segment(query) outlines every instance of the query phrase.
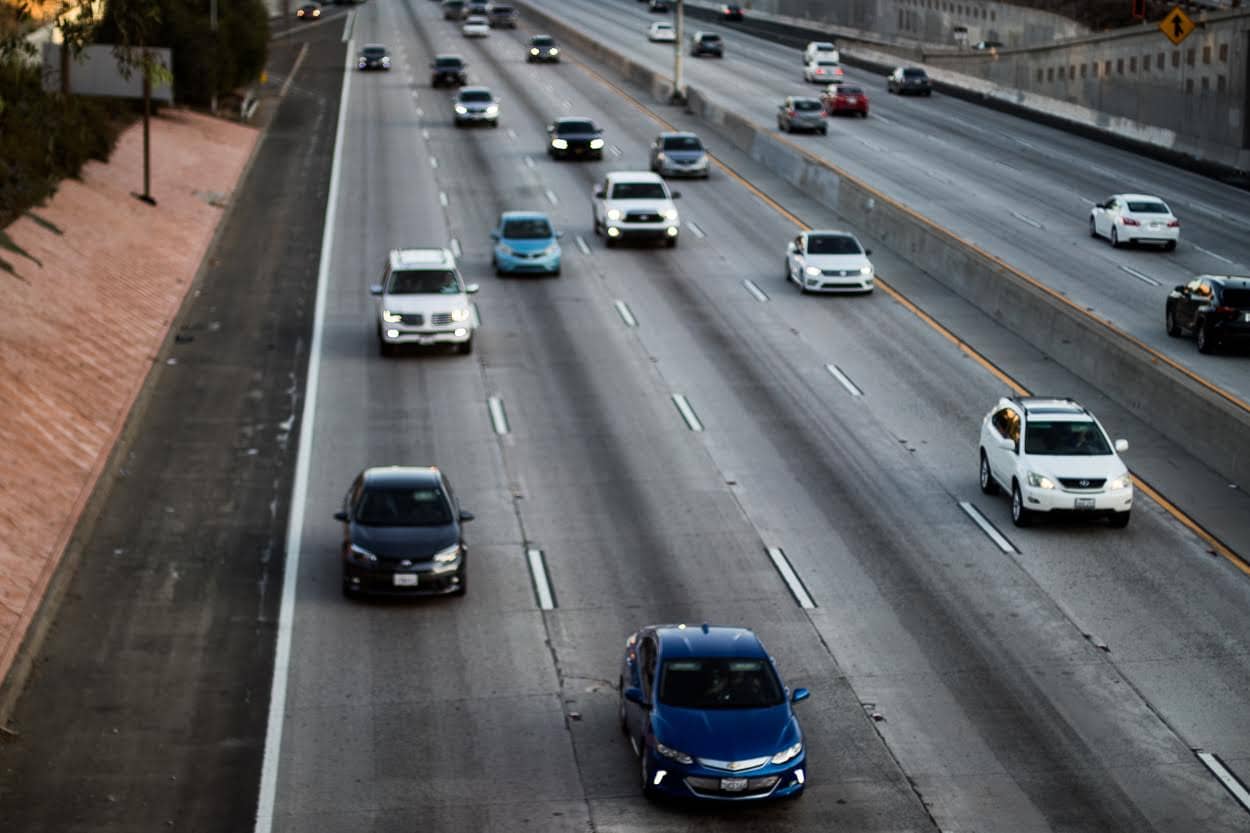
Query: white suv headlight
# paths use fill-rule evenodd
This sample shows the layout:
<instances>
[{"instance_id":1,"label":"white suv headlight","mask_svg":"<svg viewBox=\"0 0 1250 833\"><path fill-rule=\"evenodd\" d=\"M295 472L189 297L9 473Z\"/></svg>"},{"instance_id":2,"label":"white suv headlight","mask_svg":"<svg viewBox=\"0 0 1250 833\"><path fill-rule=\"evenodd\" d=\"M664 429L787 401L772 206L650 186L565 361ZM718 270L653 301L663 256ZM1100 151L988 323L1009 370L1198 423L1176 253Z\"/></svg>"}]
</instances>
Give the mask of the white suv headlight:
<instances>
[{"instance_id":1,"label":"white suv headlight","mask_svg":"<svg viewBox=\"0 0 1250 833\"><path fill-rule=\"evenodd\" d=\"M1131 487L1132 483L1131 475L1125 472L1125 474L1113 479L1108 482L1108 490L1116 491Z\"/></svg>"},{"instance_id":2,"label":"white suv headlight","mask_svg":"<svg viewBox=\"0 0 1250 833\"><path fill-rule=\"evenodd\" d=\"M860 274L865 276L873 274L873 268L871 264L860 267Z\"/></svg>"},{"instance_id":3,"label":"white suv headlight","mask_svg":"<svg viewBox=\"0 0 1250 833\"><path fill-rule=\"evenodd\" d=\"M1027 477L1028 482L1031 487L1043 489L1055 489L1056 485L1049 477L1035 472L1029 472Z\"/></svg>"},{"instance_id":4,"label":"white suv headlight","mask_svg":"<svg viewBox=\"0 0 1250 833\"><path fill-rule=\"evenodd\" d=\"M820 268L813 266L808 266L804 268L804 272L807 276L814 277L820 276L822 274L822 270Z\"/></svg>"},{"instance_id":5,"label":"white suv headlight","mask_svg":"<svg viewBox=\"0 0 1250 833\"><path fill-rule=\"evenodd\" d=\"M451 319L456 322L462 322L468 320L470 313L469 308L461 308L451 311Z\"/></svg>"},{"instance_id":6,"label":"white suv headlight","mask_svg":"<svg viewBox=\"0 0 1250 833\"><path fill-rule=\"evenodd\" d=\"M381 314L382 320L387 323L397 323L401 322L403 317L401 313L394 312L387 310L383 310Z\"/></svg>"},{"instance_id":7,"label":"white suv headlight","mask_svg":"<svg viewBox=\"0 0 1250 833\"><path fill-rule=\"evenodd\" d=\"M620 209L612 208L606 212L607 219L613 221L618 221L622 218L623 214Z\"/></svg>"},{"instance_id":8,"label":"white suv headlight","mask_svg":"<svg viewBox=\"0 0 1250 833\"><path fill-rule=\"evenodd\" d=\"M462 105L458 104L454 107L456 114L465 114L468 112L466 107Z\"/></svg>"},{"instance_id":9,"label":"white suv headlight","mask_svg":"<svg viewBox=\"0 0 1250 833\"><path fill-rule=\"evenodd\" d=\"M661 211L661 216L668 221L674 221L678 219L678 211L674 208L666 208Z\"/></svg>"},{"instance_id":10,"label":"white suv headlight","mask_svg":"<svg viewBox=\"0 0 1250 833\"><path fill-rule=\"evenodd\" d=\"M772 764L783 764L795 758L802 750L802 742L800 741L793 745L777 753L770 759Z\"/></svg>"}]
</instances>

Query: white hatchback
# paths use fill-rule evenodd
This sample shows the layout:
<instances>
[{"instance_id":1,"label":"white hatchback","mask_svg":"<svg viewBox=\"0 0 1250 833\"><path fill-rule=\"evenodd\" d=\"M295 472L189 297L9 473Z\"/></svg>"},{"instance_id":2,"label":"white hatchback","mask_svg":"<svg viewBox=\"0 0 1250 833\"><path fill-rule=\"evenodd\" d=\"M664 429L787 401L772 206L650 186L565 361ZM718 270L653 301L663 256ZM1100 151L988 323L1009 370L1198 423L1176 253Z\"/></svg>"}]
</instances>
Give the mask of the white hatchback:
<instances>
[{"instance_id":1,"label":"white hatchback","mask_svg":"<svg viewBox=\"0 0 1250 833\"><path fill-rule=\"evenodd\" d=\"M462 25L462 34L466 37L487 37L490 33L490 24L487 17L475 15L467 18Z\"/></svg>"},{"instance_id":2,"label":"white hatchback","mask_svg":"<svg viewBox=\"0 0 1250 833\"><path fill-rule=\"evenodd\" d=\"M1167 204L1158 197L1140 194L1117 194L1092 207L1089 218L1089 230L1092 237L1106 237L1113 247L1136 242L1162 243L1164 250L1175 250L1180 232L1180 223Z\"/></svg>"},{"instance_id":3,"label":"white hatchback","mask_svg":"<svg viewBox=\"0 0 1250 833\"><path fill-rule=\"evenodd\" d=\"M648 32L648 39L653 42L675 42L676 38L676 34L672 24L665 22L656 22L650 25Z\"/></svg>"},{"instance_id":4,"label":"white hatchback","mask_svg":"<svg viewBox=\"0 0 1250 833\"><path fill-rule=\"evenodd\" d=\"M871 292L875 281L874 268L868 257L871 253L850 232L813 230L800 234L788 244L785 267L786 280L795 282L802 292Z\"/></svg>"},{"instance_id":5,"label":"white hatchback","mask_svg":"<svg viewBox=\"0 0 1250 833\"><path fill-rule=\"evenodd\" d=\"M1002 398L982 422L979 446L979 480L982 493L995 494L1002 490L1011 496L1011 517L1015 526L1028 526L1039 513L1066 513L1106 517L1113 527L1124 528L1129 522L1133 499L1133 479L1118 454L1129 449L1126 439L1111 440L1092 414L1072 399L1013 397Z\"/></svg>"}]
</instances>

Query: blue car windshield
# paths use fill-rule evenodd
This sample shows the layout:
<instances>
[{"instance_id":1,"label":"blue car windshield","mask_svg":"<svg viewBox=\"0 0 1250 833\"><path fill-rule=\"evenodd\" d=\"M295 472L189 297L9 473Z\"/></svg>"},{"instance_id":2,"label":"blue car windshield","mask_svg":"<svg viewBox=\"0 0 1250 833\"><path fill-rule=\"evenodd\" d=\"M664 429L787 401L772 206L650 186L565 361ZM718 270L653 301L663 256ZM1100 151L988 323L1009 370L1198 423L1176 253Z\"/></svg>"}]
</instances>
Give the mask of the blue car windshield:
<instances>
[{"instance_id":1,"label":"blue car windshield","mask_svg":"<svg viewBox=\"0 0 1250 833\"><path fill-rule=\"evenodd\" d=\"M525 219L508 220L503 224L502 237L506 239L547 239L553 236L552 230L547 220L539 218Z\"/></svg>"},{"instance_id":2,"label":"blue car windshield","mask_svg":"<svg viewBox=\"0 0 1250 833\"><path fill-rule=\"evenodd\" d=\"M782 689L769 663L764 659L713 658L670 660L663 663L658 699L662 704L682 708L704 709L725 708L763 708L776 706L785 702Z\"/></svg>"}]
</instances>

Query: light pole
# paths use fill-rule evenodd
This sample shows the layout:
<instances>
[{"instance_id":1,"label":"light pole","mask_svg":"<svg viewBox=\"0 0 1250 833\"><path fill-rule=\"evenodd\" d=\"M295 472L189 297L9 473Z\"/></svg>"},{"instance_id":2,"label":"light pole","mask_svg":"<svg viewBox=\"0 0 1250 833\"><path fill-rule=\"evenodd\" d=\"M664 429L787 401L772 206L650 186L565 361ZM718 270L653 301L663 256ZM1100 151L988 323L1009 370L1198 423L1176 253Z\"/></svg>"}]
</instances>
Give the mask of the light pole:
<instances>
[{"instance_id":1,"label":"light pole","mask_svg":"<svg viewBox=\"0 0 1250 833\"><path fill-rule=\"evenodd\" d=\"M214 58L217 59L217 41L218 17L217 0L210 0L210 29L213 34L213 44ZM211 112L215 115L217 112L216 78L214 76L211 97ZM216 64L219 65L219 61L214 60Z\"/></svg>"},{"instance_id":2,"label":"light pole","mask_svg":"<svg viewBox=\"0 0 1250 833\"><path fill-rule=\"evenodd\" d=\"M682 49L684 34L684 0L676 0L675 6L676 24L674 55L673 91L670 99L671 103L678 104L684 103L685 99L683 72L683 62Z\"/></svg>"}]
</instances>

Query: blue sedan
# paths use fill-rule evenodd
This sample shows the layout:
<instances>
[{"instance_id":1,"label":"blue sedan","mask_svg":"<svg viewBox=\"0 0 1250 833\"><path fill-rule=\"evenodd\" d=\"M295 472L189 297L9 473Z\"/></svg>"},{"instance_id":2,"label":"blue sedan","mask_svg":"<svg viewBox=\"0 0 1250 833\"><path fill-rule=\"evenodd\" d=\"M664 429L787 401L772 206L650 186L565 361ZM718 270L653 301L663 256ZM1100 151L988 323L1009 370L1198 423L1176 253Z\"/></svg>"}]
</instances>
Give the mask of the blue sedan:
<instances>
[{"instance_id":1,"label":"blue sedan","mask_svg":"<svg viewBox=\"0 0 1250 833\"><path fill-rule=\"evenodd\" d=\"M745 628L674 625L644 627L627 639L619 682L621 726L641 760L641 788L645 796L723 800L754 800L799 795L805 787L807 768L802 733L791 705L809 697L806 688L791 691L783 686L772 661L755 634Z\"/></svg>"},{"instance_id":2,"label":"blue sedan","mask_svg":"<svg viewBox=\"0 0 1250 833\"><path fill-rule=\"evenodd\" d=\"M490 235L495 242L492 261L497 274L525 272L559 275L561 268L561 248L558 241L564 233L555 231L548 217L540 212L510 211L502 213L498 226Z\"/></svg>"}]
</instances>

